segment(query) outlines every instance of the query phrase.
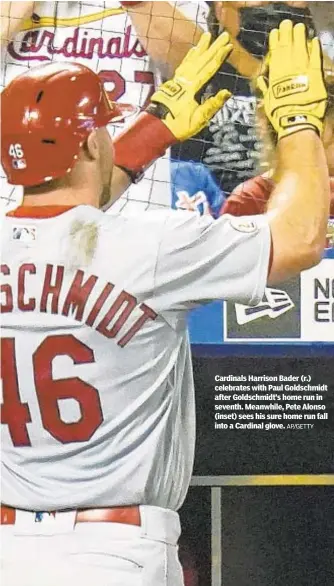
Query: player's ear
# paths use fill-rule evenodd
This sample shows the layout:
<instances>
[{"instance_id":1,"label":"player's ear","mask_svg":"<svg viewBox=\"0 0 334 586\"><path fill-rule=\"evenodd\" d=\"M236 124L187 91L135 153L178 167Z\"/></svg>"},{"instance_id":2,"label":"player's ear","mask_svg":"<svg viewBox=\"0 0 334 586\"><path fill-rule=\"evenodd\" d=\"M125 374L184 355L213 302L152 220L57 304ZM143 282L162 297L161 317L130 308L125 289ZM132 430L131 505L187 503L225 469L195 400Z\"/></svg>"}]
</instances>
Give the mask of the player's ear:
<instances>
[{"instance_id":1,"label":"player's ear","mask_svg":"<svg viewBox=\"0 0 334 586\"><path fill-rule=\"evenodd\" d=\"M97 160L99 157L99 145L96 131L92 131L89 135L84 146L84 149L87 155L90 160Z\"/></svg>"}]
</instances>

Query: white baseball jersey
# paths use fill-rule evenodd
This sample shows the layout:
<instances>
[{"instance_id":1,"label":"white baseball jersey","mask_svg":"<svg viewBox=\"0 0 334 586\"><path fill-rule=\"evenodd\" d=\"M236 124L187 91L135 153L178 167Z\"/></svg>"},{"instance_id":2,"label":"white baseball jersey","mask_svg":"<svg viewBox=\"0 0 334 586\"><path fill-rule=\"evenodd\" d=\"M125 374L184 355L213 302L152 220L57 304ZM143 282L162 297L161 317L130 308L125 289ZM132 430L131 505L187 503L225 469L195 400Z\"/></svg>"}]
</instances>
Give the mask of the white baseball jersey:
<instances>
[{"instance_id":1,"label":"white baseball jersey","mask_svg":"<svg viewBox=\"0 0 334 586\"><path fill-rule=\"evenodd\" d=\"M147 104L156 84L162 82L161 75L138 41L130 16L121 6L119 2L111 0L105 1L35 2L33 21L28 20L23 26L21 31L8 45L3 55L2 70L2 87L6 86L11 80L31 67L52 61L74 61L89 67L99 74L111 99L141 107ZM123 209L130 201L131 212L144 209L171 205L169 152L165 157L158 160L147 172L139 184L131 186L118 202L114 203L115 209ZM205 13L202 4L181 1L173 4L187 16L204 27ZM20 201L22 190L8 185L2 174L1 199L5 204ZM125 123L109 126L110 132L113 136L125 128ZM134 116L127 119L126 124L133 123Z\"/></svg>"},{"instance_id":2,"label":"white baseball jersey","mask_svg":"<svg viewBox=\"0 0 334 586\"><path fill-rule=\"evenodd\" d=\"M217 220L188 212L162 211L144 212L135 216L113 213L106 215L91 206L78 206L53 217L6 217L3 222L2 238L1 293L2 329L1 335L2 377L2 501L10 506L31 510L57 510L69 508L143 504L177 510L184 500L192 474L195 434L194 388L186 320L187 309L210 300L223 298L256 305L262 298L266 284L270 249L270 231L265 217L234 218L226 215Z\"/></svg>"}]
</instances>

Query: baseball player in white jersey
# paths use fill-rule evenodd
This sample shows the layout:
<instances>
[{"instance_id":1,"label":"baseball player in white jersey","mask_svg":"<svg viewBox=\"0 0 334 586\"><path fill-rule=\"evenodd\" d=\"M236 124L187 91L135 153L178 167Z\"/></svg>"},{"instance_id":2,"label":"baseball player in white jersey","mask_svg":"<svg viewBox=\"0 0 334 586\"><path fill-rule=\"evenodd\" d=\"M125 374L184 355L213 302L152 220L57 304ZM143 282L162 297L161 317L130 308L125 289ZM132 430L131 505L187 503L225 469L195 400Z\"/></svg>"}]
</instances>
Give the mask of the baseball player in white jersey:
<instances>
[{"instance_id":1,"label":"baseball player in white jersey","mask_svg":"<svg viewBox=\"0 0 334 586\"><path fill-rule=\"evenodd\" d=\"M2 163L10 183L24 185L23 204L5 217L2 230L1 301L2 319L2 542L3 579L6 586L68 586L73 584L111 586L180 586L183 578L177 556L177 543L180 531L178 511L186 495L192 471L195 434L194 390L186 318L188 309L214 298L257 304L261 299L266 285L287 278L320 261L326 233L329 202L327 168L320 138L327 97L324 84L318 39L307 49L304 27L286 21L270 35L269 77L259 79L267 118L277 131L279 180L265 215L240 218L225 215L217 220L189 212L154 211L132 216L101 213L112 174L111 140L104 126L120 113L116 105L107 102L100 79L84 66L54 64L34 69L13 81L2 94ZM156 119L155 132L186 136L198 131L230 95L223 90L200 106L194 96L232 50L226 32L210 46L210 35L204 34L196 48L192 49L172 80L164 84L153 96L145 122ZM277 84L284 79L283 97L277 98ZM304 79L301 93L297 91L296 80Z\"/></svg>"},{"instance_id":2,"label":"baseball player in white jersey","mask_svg":"<svg viewBox=\"0 0 334 586\"><path fill-rule=\"evenodd\" d=\"M98 73L111 100L119 100L142 108L147 105L157 83L161 83L161 69L168 69L170 75L181 61L190 46L196 44L205 22L205 16L196 3L180 1L176 2L159 2L152 6L152 2L134 2L100 1L85 1L37 2L19 2L25 10L26 20L17 18L16 35L5 44L2 65L2 87L6 86L12 79L33 66L51 61L67 61L84 64ZM134 212L156 207L171 206L169 153L159 159L145 174L140 183L131 185L121 199L114 203L116 209ZM14 204L21 199L22 188L14 190L2 176L1 188L3 201L11 200ZM108 128L113 136L123 130L125 124L123 120ZM7 25L4 29L3 36L8 38Z\"/></svg>"}]
</instances>

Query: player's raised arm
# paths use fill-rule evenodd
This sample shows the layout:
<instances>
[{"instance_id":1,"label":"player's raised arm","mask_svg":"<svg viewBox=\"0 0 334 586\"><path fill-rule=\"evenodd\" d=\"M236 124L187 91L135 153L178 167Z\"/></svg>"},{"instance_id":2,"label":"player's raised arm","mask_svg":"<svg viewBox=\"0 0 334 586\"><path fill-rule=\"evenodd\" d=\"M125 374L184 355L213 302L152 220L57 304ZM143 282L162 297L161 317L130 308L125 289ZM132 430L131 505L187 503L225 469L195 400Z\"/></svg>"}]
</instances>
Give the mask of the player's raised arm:
<instances>
[{"instance_id":1,"label":"player's raised arm","mask_svg":"<svg viewBox=\"0 0 334 586\"><path fill-rule=\"evenodd\" d=\"M141 44L152 58L159 66L168 67L168 75L172 75L176 68L181 62L190 48L198 42L203 30L196 22L186 16L177 6L178 2L148 2L144 1L130 2L120 2L128 12Z\"/></svg>"},{"instance_id":2,"label":"player's raised arm","mask_svg":"<svg viewBox=\"0 0 334 586\"><path fill-rule=\"evenodd\" d=\"M1 19L0 40L1 46L6 45L16 34L20 30L23 20L30 16L31 16L35 2L27 1L18 1L14 2L2 1L0 3Z\"/></svg>"},{"instance_id":3,"label":"player's raised arm","mask_svg":"<svg viewBox=\"0 0 334 586\"><path fill-rule=\"evenodd\" d=\"M268 77L259 77L259 88L263 95L264 107L267 117L277 135L277 152L278 164L276 176L276 185L268 204L267 217L271 228L273 256L268 282L273 283L287 278L320 262L325 244L330 198L328 169L321 137L327 102L327 92L325 87L320 43L317 38L307 43L305 26L301 23L293 27L291 21L283 21L279 28L270 32L269 48Z\"/></svg>"},{"instance_id":4,"label":"player's raised arm","mask_svg":"<svg viewBox=\"0 0 334 586\"><path fill-rule=\"evenodd\" d=\"M269 80L260 79L266 113L277 134L279 155L278 180L266 214L237 218L227 214L215 221L207 217L199 218L192 214L171 214L166 224L159 249L155 284L154 309L165 312L172 320L174 311L186 310L196 304L215 299L223 299L249 304L257 304L262 298L266 284L284 280L318 263L321 259L325 245L327 221L329 213L329 176L323 146L320 138L327 101L327 95L323 78L320 45L316 38L308 47L304 24L293 27L291 21L284 21L279 29L274 29L270 35Z\"/></svg>"},{"instance_id":5,"label":"player's raised arm","mask_svg":"<svg viewBox=\"0 0 334 586\"><path fill-rule=\"evenodd\" d=\"M211 46L211 33L204 33L197 45L190 50L181 64L177 69L173 78L161 85L151 98L151 102L147 110L139 115L133 125L117 136L114 142L116 169L111 188L111 203L120 196L123 188L130 180L136 182L142 177L144 170L158 158L163 155L168 147L177 142L185 140L201 131L232 94L226 90L222 89L215 95L208 98L201 104L198 98L198 94L220 67L233 49L227 33L221 34Z\"/></svg>"}]
</instances>

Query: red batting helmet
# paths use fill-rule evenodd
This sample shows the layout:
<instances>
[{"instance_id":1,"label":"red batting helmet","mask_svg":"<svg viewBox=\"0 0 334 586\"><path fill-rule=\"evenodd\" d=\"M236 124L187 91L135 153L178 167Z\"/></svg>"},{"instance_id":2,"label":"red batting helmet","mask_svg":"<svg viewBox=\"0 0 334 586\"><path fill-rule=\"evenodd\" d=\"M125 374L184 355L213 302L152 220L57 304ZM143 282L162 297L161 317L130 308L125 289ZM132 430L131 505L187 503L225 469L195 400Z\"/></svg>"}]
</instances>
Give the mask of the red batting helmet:
<instances>
[{"instance_id":1,"label":"red batting helmet","mask_svg":"<svg viewBox=\"0 0 334 586\"><path fill-rule=\"evenodd\" d=\"M31 69L13 80L3 91L1 97L1 122L2 128L1 161L10 184L28 186L37 185L63 176L72 169L77 159L80 147L94 129L105 126L112 121L119 121L136 108L110 102L99 78L93 71L83 65L70 63L51 63Z\"/></svg>"}]
</instances>

